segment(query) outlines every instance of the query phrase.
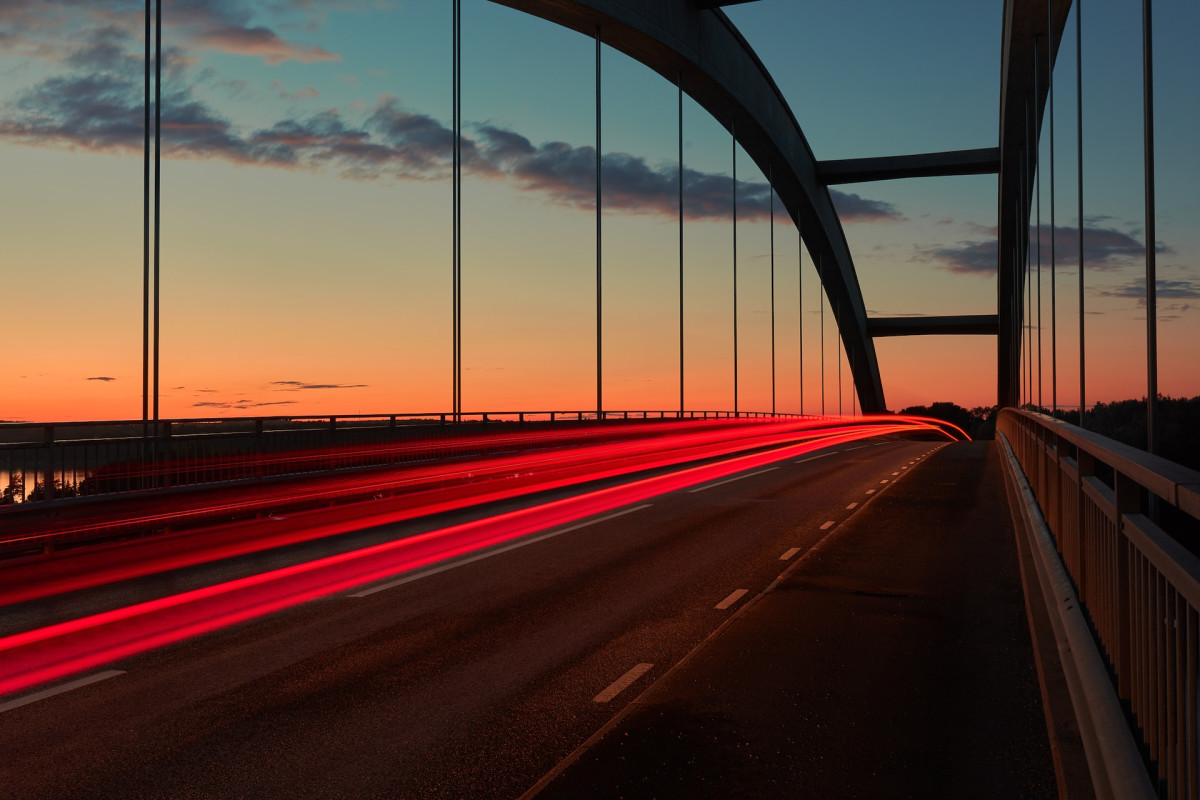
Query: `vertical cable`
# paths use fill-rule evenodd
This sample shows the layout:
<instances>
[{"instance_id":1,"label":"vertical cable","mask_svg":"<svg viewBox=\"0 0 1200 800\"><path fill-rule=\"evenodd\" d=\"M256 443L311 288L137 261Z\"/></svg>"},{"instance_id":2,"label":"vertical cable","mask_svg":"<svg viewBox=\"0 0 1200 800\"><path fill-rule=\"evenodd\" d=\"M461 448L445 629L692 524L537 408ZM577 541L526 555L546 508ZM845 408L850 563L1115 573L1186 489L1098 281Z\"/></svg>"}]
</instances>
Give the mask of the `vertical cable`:
<instances>
[{"instance_id":1,"label":"vertical cable","mask_svg":"<svg viewBox=\"0 0 1200 800\"><path fill-rule=\"evenodd\" d=\"M838 410L839 417L843 415L843 393L842 370L843 353L842 346L843 344L841 332L840 315L840 297L835 300L835 324L837 328L838 334L836 338L837 342L838 356L837 355Z\"/></svg>"},{"instance_id":2,"label":"vertical cable","mask_svg":"<svg viewBox=\"0 0 1200 800\"><path fill-rule=\"evenodd\" d=\"M596 322L596 397L597 419L603 419L602 380L602 223L601 218L602 208L601 117L601 30L597 25L595 37L595 57L596 133Z\"/></svg>"},{"instance_id":3,"label":"vertical cable","mask_svg":"<svg viewBox=\"0 0 1200 800\"><path fill-rule=\"evenodd\" d=\"M1025 154L1028 143L1028 98L1026 95L1026 108L1025 142L1022 146L1019 181L1020 190L1018 199L1021 228L1021 252L1019 262L1020 273L1025 287L1023 302L1021 332L1022 358L1024 362L1023 389L1025 403L1029 402L1032 377L1030 361L1032 351L1029 345L1030 339L1029 332L1030 328L1029 321L1031 283L1029 279L1028 260L1028 218L1026 198L1027 168L1028 161Z\"/></svg>"},{"instance_id":4,"label":"vertical cable","mask_svg":"<svg viewBox=\"0 0 1200 800\"><path fill-rule=\"evenodd\" d=\"M1036 208L1037 230L1037 370L1037 405L1040 411L1043 407L1043 369L1042 358L1043 354L1042 335L1042 280L1041 257L1042 248L1041 229L1041 189L1040 132L1035 118L1034 146L1038 156L1035 160L1036 168ZM1035 104L1040 101L1040 80L1037 47L1038 36L1034 36L1034 68Z\"/></svg>"},{"instance_id":5,"label":"vertical cable","mask_svg":"<svg viewBox=\"0 0 1200 800\"><path fill-rule=\"evenodd\" d=\"M153 251L153 332L152 377L154 435L158 437L159 405L159 352L160 330L160 183L161 145L161 89L162 67L161 30L162 0L157 0L155 7L155 87L154 196Z\"/></svg>"},{"instance_id":6,"label":"vertical cable","mask_svg":"<svg viewBox=\"0 0 1200 800\"><path fill-rule=\"evenodd\" d=\"M1047 0L1048 17L1047 38L1049 114L1050 211L1050 288L1051 310L1051 391L1052 411L1056 413L1058 409L1057 396L1057 337L1056 268L1055 238L1056 234L1055 203L1055 134L1054 121L1055 117L1053 63L1053 0Z\"/></svg>"},{"instance_id":7,"label":"vertical cable","mask_svg":"<svg viewBox=\"0 0 1200 800\"><path fill-rule=\"evenodd\" d=\"M820 382L821 392L821 413L823 417L826 413L825 400L826 399L825 382L824 321L825 293L825 289L823 279L823 261L822 254L818 253L818 271L821 288L819 307L820 317L820 374L821 378Z\"/></svg>"},{"instance_id":8,"label":"vertical cable","mask_svg":"<svg viewBox=\"0 0 1200 800\"><path fill-rule=\"evenodd\" d=\"M142 348L142 406L143 438L148 434L150 383L149 379L150 339L150 267L151 259L150 230L151 208L151 68L151 0L146 0L144 12L145 29L144 34L144 95L143 212L143 325Z\"/></svg>"},{"instance_id":9,"label":"vertical cable","mask_svg":"<svg viewBox=\"0 0 1200 800\"><path fill-rule=\"evenodd\" d=\"M677 74L678 100L678 158L679 180L678 195L679 209L679 409L681 417L684 411L684 257L684 205L683 142L683 98L681 74Z\"/></svg>"},{"instance_id":10,"label":"vertical cable","mask_svg":"<svg viewBox=\"0 0 1200 800\"><path fill-rule=\"evenodd\" d=\"M797 210L798 265L798 289L799 341L800 361L799 365L800 379L800 414L804 415L804 340L803 333L804 329L803 322L804 317L803 304L803 239L799 220L801 215Z\"/></svg>"},{"instance_id":11,"label":"vertical cable","mask_svg":"<svg viewBox=\"0 0 1200 800\"><path fill-rule=\"evenodd\" d=\"M774 229L774 198L775 194L773 186L773 167L769 167L770 217L770 272L771 330L771 371L772 401L771 408L773 416L776 412L776 335L775 328L776 324L775 317L775 252Z\"/></svg>"},{"instance_id":12,"label":"vertical cable","mask_svg":"<svg viewBox=\"0 0 1200 800\"><path fill-rule=\"evenodd\" d=\"M1079 426L1084 428L1084 411L1086 406L1085 357L1085 314L1084 279L1085 258L1084 254L1083 173L1083 144L1082 85L1082 31L1081 20L1082 0L1076 0L1076 21L1077 43L1076 61L1077 73L1077 177L1079 269L1078 278L1079 324Z\"/></svg>"},{"instance_id":13,"label":"vertical cable","mask_svg":"<svg viewBox=\"0 0 1200 800\"><path fill-rule=\"evenodd\" d=\"M1143 0L1143 61L1145 196L1146 277L1147 361L1147 451L1154 454L1158 449L1157 305L1156 300L1156 231L1155 186L1153 79L1153 53L1152 0Z\"/></svg>"},{"instance_id":14,"label":"vertical cable","mask_svg":"<svg viewBox=\"0 0 1200 800\"><path fill-rule=\"evenodd\" d=\"M733 360L734 372L733 391L734 413L736 417L739 413L738 390L738 287L737 264L737 165L736 150L737 144L735 126L735 122L731 122L732 182L733 264Z\"/></svg>"},{"instance_id":15,"label":"vertical cable","mask_svg":"<svg viewBox=\"0 0 1200 800\"><path fill-rule=\"evenodd\" d=\"M459 318L460 244L460 208L461 178L460 121L460 24L461 0L454 0L452 6L452 216L452 409L455 422L460 419L460 322Z\"/></svg>"}]
</instances>

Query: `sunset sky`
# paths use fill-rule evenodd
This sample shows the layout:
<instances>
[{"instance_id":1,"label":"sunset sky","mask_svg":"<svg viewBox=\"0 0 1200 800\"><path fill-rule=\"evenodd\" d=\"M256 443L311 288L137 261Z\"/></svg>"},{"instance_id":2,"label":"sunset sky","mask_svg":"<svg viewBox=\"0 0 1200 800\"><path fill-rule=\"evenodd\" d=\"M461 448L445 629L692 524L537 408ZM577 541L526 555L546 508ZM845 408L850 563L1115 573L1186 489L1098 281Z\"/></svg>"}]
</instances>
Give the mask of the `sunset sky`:
<instances>
[{"instance_id":1,"label":"sunset sky","mask_svg":"<svg viewBox=\"0 0 1200 800\"><path fill-rule=\"evenodd\" d=\"M451 405L450 3L445 0L168 0L164 5L161 412L163 417L446 411ZM125 0L6 0L0 7L0 242L8 341L0 385L0 420L136 419L141 415L142 193L142 3ZM484 0L463 0L463 402L465 410L588 409L595 400L594 44L585 37ZM1002 2L815 2L762 0L727 10L779 83L819 160L997 145ZM605 47L603 65L605 407L612 409L674 409L678 401L676 88L626 56ZM1088 403L1141 396L1145 390L1140 12L1133 4L1095 3L1084 7L1084 150ZM859 184L834 193L871 315L995 313L995 175ZM1200 65L1191 53L1200 10L1188 0L1156 2L1160 392L1200 395L1200 159L1194 146ZM731 142L725 127L684 99L686 405L697 410L732 407ZM770 193L762 173L738 150L739 392L742 410L770 410ZM947 400L971 407L996 402L995 337L909 337L875 342L889 408ZM777 408L800 412L800 332L803 327L804 412L820 412L820 293L815 269L784 212L775 206ZM1074 18L1055 69L1059 403L1078 403ZM1042 180L1044 402L1049 405L1049 173ZM832 309L825 308L825 411L838 411L837 351ZM851 409L849 369L843 366L843 409Z\"/></svg>"}]
</instances>

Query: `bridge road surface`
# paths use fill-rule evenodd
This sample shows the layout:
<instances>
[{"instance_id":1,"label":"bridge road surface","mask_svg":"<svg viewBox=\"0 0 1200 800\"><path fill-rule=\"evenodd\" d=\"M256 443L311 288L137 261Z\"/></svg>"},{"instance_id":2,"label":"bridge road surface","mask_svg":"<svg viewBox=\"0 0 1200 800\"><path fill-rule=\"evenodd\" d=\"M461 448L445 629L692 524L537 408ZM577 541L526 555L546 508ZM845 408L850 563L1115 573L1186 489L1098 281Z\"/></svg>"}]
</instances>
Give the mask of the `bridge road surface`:
<instances>
[{"instance_id":1,"label":"bridge road surface","mask_svg":"<svg viewBox=\"0 0 1200 800\"><path fill-rule=\"evenodd\" d=\"M1033 796L1053 794L1054 781L1012 553L990 538L980 554L942 534L932 540L896 535L882 553L870 554L888 536L871 520L888 509L888 496L953 478L959 492L976 478L954 454L990 445L890 442L844 445L653 499L587 525L403 583L370 585L109 665L92 673L101 680L20 705L0 701L0 798L263 797L515 798L552 776L546 797L851 796L850 786L903 788L879 781L895 764L873 764L857 739L874 707L901 713L944 695L921 727L940 730L939 743L961 738L952 755L998 762L998 767L964 774L1009 780L983 785L947 784L957 796ZM916 554L926 554L901 571L941 578L953 566L956 592L996 575L1006 587L996 609L964 608L961 615L982 614L966 626L943 601L908 600L887 573ZM763 698L794 670L785 658L814 652L824 659L805 691L829 696ZM764 715L754 736L703 708L716 688ZM859 637L842 630L843 655L818 654L846 604L876 604ZM972 627L991 631L1002 647L974 647L940 667L952 647L920 652L930 637L953 638ZM832 582L865 552L879 596L820 587L823 568ZM859 759L809 780L797 761L765 758L772 751L806 751L817 764L839 752ZM906 660L939 668L908 686L885 680L889 668ZM558 768L583 743L604 730L598 746L561 775ZM952 707L967 698L982 715L964 732ZM954 768L914 739L907 754L918 762ZM802 557L786 582L722 627ZM684 710L646 725L644 715L674 703ZM611 730L615 718L651 685L655 689ZM958 682L945 682L948 669L962 669ZM244 570L264 553L229 567ZM990 707L975 701L995 689ZM628 732L638 747L620 750ZM906 646L906 631L924 635Z\"/></svg>"}]
</instances>

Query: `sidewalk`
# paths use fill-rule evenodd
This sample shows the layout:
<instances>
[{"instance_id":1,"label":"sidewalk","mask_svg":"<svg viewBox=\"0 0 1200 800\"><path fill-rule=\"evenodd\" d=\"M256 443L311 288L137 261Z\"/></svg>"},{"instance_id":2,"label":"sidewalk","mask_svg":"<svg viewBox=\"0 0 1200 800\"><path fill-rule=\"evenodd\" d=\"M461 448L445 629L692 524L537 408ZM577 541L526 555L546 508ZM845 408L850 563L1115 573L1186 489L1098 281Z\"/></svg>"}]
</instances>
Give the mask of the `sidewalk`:
<instances>
[{"instance_id":1,"label":"sidewalk","mask_svg":"<svg viewBox=\"0 0 1200 800\"><path fill-rule=\"evenodd\" d=\"M1056 797L1057 787L1021 581L1018 553L996 452L991 441L945 446L868 504L691 658L648 690L628 714L552 781L539 796L543 798Z\"/></svg>"}]
</instances>

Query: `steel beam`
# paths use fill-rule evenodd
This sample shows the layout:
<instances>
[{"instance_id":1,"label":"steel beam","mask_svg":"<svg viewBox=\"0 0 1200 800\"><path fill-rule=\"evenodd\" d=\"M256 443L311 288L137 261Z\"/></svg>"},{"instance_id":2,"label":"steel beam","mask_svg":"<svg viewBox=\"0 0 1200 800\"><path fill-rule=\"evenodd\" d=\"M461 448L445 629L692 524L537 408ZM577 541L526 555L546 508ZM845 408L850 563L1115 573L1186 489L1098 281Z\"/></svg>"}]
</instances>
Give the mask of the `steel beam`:
<instances>
[{"instance_id":1,"label":"steel beam","mask_svg":"<svg viewBox=\"0 0 1200 800\"><path fill-rule=\"evenodd\" d=\"M1050 52L1056 58L1072 0L1005 0L1003 25L1000 109L1000 176L998 190L998 262L997 303L999 320L998 345L998 403L1002 406L1018 406L1020 401L1020 333L1024 324L1024 309L1020 300L1025 287L1024 259L1019 256L1029 233L1022 209L1028 209L1037 163L1036 153L1053 67ZM1026 102L1032 109L1033 122L1027 126ZM1023 158L1027 143L1032 157ZM1037 75L1050 77L1035 82L1035 70Z\"/></svg>"},{"instance_id":2,"label":"steel beam","mask_svg":"<svg viewBox=\"0 0 1200 800\"><path fill-rule=\"evenodd\" d=\"M866 331L867 319L861 291L840 221L826 186L817 178L816 160L793 113L764 65L723 11L697 8L695 0L492 0L591 36L601 27L605 43L650 67L671 83L681 80L686 92L727 129L736 127L737 141L765 174L773 173L779 201L803 232L814 264L823 262L822 281L831 302L841 306L840 332L853 367L855 386L866 413L886 410L874 346Z\"/></svg>"},{"instance_id":3,"label":"steel beam","mask_svg":"<svg viewBox=\"0 0 1200 800\"><path fill-rule=\"evenodd\" d=\"M817 178L826 185L908 178L964 175L995 174L1000 171L1000 151L998 147L921 154L822 161L817 163Z\"/></svg>"},{"instance_id":4,"label":"steel beam","mask_svg":"<svg viewBox=\"0 0 1200 800\"><path fill-rule=\"evenodd\" d=\"M870 336L877 338L884 337L920 335L997 335L999 328L998 315L983 315L931 316L903 317L878 317L868 319L867 329Z\"/></svg>"}]
</instances>

